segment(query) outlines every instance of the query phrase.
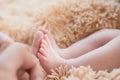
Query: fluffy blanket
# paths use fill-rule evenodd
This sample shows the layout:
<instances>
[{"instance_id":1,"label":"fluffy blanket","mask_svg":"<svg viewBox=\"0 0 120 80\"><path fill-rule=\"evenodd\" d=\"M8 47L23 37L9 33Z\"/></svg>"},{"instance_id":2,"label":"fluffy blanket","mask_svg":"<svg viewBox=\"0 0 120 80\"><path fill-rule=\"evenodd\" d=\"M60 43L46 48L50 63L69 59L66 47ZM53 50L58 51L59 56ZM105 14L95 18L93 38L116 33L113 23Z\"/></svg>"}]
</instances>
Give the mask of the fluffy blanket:
<instances>
[{"instance_id":1,"label":"fluffy blanket","mask_svg":"<svg viewBox=\"0 0 120 80\"><path fill-rule=\"evenodd\" d=\"M59 47L64 48L69 46L75 42L89 35L94 32L104 28L114 28L119 29L120 27L120 0L49 0L0 0L0 31L3 32L7 33L9 35L16 41L22 42L31 45L33 37L34 32L41 29L41 28L45 28L49 30L53 35ZM96 72L91 69L93 68L87 67L73 68L67 71L67 67L61 67L54 70L52 74L47 76L45 79L50 80L120 80L120 72L119 68L115 69L111 72L104 71L100 71Z\"/></svg>"}]
</instances>

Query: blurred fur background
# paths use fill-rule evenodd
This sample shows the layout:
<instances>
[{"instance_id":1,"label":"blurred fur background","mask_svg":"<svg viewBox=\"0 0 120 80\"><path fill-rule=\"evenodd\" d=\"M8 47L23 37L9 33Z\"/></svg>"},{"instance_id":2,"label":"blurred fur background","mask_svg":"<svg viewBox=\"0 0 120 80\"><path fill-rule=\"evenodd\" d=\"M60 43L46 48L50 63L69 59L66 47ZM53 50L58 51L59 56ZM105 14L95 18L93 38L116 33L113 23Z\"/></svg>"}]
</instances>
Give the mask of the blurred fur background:
<instances>
[{"instance_id":1,"label":"blurred fur background","mask_svg":"<svg viewBox=\"0 0 120 80\"><path fill-rule=\"evenodd\" d=\"M120 6L118 2L119 0L116 1L114 0L69 0L24 0L0 0L0 31L4 32L11 36L15 41L23 42L24 43L31 44L32 42L33 35L35 31L39 30L44 27L45 28L47 28L53 35L58 45L63 48L68 46L77 41L85 37L98 30L105 28L120 28Z\"/></svg>"}]
</instances>

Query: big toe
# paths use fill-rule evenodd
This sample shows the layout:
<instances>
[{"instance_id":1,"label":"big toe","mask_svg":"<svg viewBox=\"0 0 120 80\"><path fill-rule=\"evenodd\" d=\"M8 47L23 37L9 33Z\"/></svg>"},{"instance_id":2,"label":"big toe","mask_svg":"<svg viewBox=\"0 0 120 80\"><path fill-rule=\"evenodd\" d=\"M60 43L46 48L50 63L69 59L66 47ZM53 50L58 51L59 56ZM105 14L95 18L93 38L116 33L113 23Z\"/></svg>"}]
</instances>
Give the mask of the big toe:
<instances>
[{"instance_id":1,"label":"big toe","mask_svg":"<svg viewBox=\"0 0 120 80\"><path fill-rule=\"evenodd\" d=\"M34 37L31 49L32 50L32 54L33 53L36 55L39 49L41 44L41 40L43 39L43 32L39 31L37 31L34 35Z\"/></svg>"}]
</instances>

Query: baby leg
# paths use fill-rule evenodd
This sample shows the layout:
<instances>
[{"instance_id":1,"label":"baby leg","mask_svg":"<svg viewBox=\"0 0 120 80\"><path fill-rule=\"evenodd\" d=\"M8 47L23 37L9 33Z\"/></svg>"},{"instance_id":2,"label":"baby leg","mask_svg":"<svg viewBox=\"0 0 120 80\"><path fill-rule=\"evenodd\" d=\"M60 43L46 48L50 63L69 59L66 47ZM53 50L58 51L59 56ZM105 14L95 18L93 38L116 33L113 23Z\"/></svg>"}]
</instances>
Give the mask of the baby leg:
<instances>
[{"instance_id":1,"label":"baby leg","mask_svg":"<svg viewBox=\"0 0 120 80\"><path fill-rule=\"evenodd\" d=\"M104 45L111 40L116 37L120 35L120 30L114 29L105 29L101 30L97 32L96 32L89 36L77 42L69 47L65 49L64 49L63 53L64 51L67 52L62 54L64 58L75 58L80 56L91 51Z\"/></svg>"},{"instance_id":2,"label":"baby leg","mask_svg":"<svg viewBox=\"0 0 120 80\"><path fill-rule=\"evenodd\" d=\"M66 62L69 67L73 66L77 67L81 65L83 66L87 66L89 65L95 70L104 70L106 69L110 71L111 70L114 68L120 67L120 36L119 36L115 38L109 42L105 45L99 48L85 54L77 58L68 60Z\"/></svg>"}]
</instances>

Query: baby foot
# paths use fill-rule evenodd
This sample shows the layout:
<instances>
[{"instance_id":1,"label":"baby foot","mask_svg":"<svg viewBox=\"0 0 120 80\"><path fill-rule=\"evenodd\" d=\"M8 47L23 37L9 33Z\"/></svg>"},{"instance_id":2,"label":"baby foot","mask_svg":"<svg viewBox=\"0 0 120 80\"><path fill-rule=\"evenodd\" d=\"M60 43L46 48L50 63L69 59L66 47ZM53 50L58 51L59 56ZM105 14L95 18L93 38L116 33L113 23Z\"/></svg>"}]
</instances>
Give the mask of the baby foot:
<instances>
[{"instance_id":1,"label":"baby foot","mask_svg":"<svg viewBox=\"0 0 120 80\"><path fill-rule=\"evenodd\" d=\"M42 29L42 32L47 35L48 35L48 39L49 38L51 42L51 46L55 49L60 52L61 50L57 45L55 40L54 39L52 35L48 30L44 29Z\"/></svg>"},{"instance_id":2,"label":"baby foot","mask_svg":"<svg viewBox=\"0 0 120 80\"><path fill-rule=\"evenodd\" d=\"M8 46L14 42L11 38L4 33L0 32L0 53L5 50Z\"/></svg>"},{"instance_id":3,"label":"baby foot","mask_svg":"<svg viewBox=\"0 0 120 80\"><path fill-rule=\"evenodd\" d=\"M65 65L65 59L64 59L58 55L58 53L55 47L55 49L54 49L49 38L48 39L48 35L44 35L44 39L42 40L41 47L38 54L38 57L42 66L45 70L47 73L51 73L50 72L51 69L55 69L55 68L60 66L61 65Z\"/></svg>"},{"instance_id":4,"label":"baby foot","mask_svg":"<svg viewBox=\"0 0 120 80\"><path fill-rule=\"evenodd\" d=\"M34 36L34 38L33 43L31 47L31 52L37 56L37 54L39 50L41 43L41 41L43 37L43 32L39 31L37 31Z\"/></svg>"},{"instance_id":5,"label":"baby foot","mask_svg":"<svg viewBox=\"0 0 120 80\"><path fill-rule=\"evenodd\" d=\"M43 35L48 35L48 37L51 43L52 48L54 48L58 53L61 57L66 58L67 53L68 53L70 52L66 49L61 49L57 46L56 42L53 37L51 33L47 30L45 29L40 30L45 34Z\"/></svg>"}]
</instances>

